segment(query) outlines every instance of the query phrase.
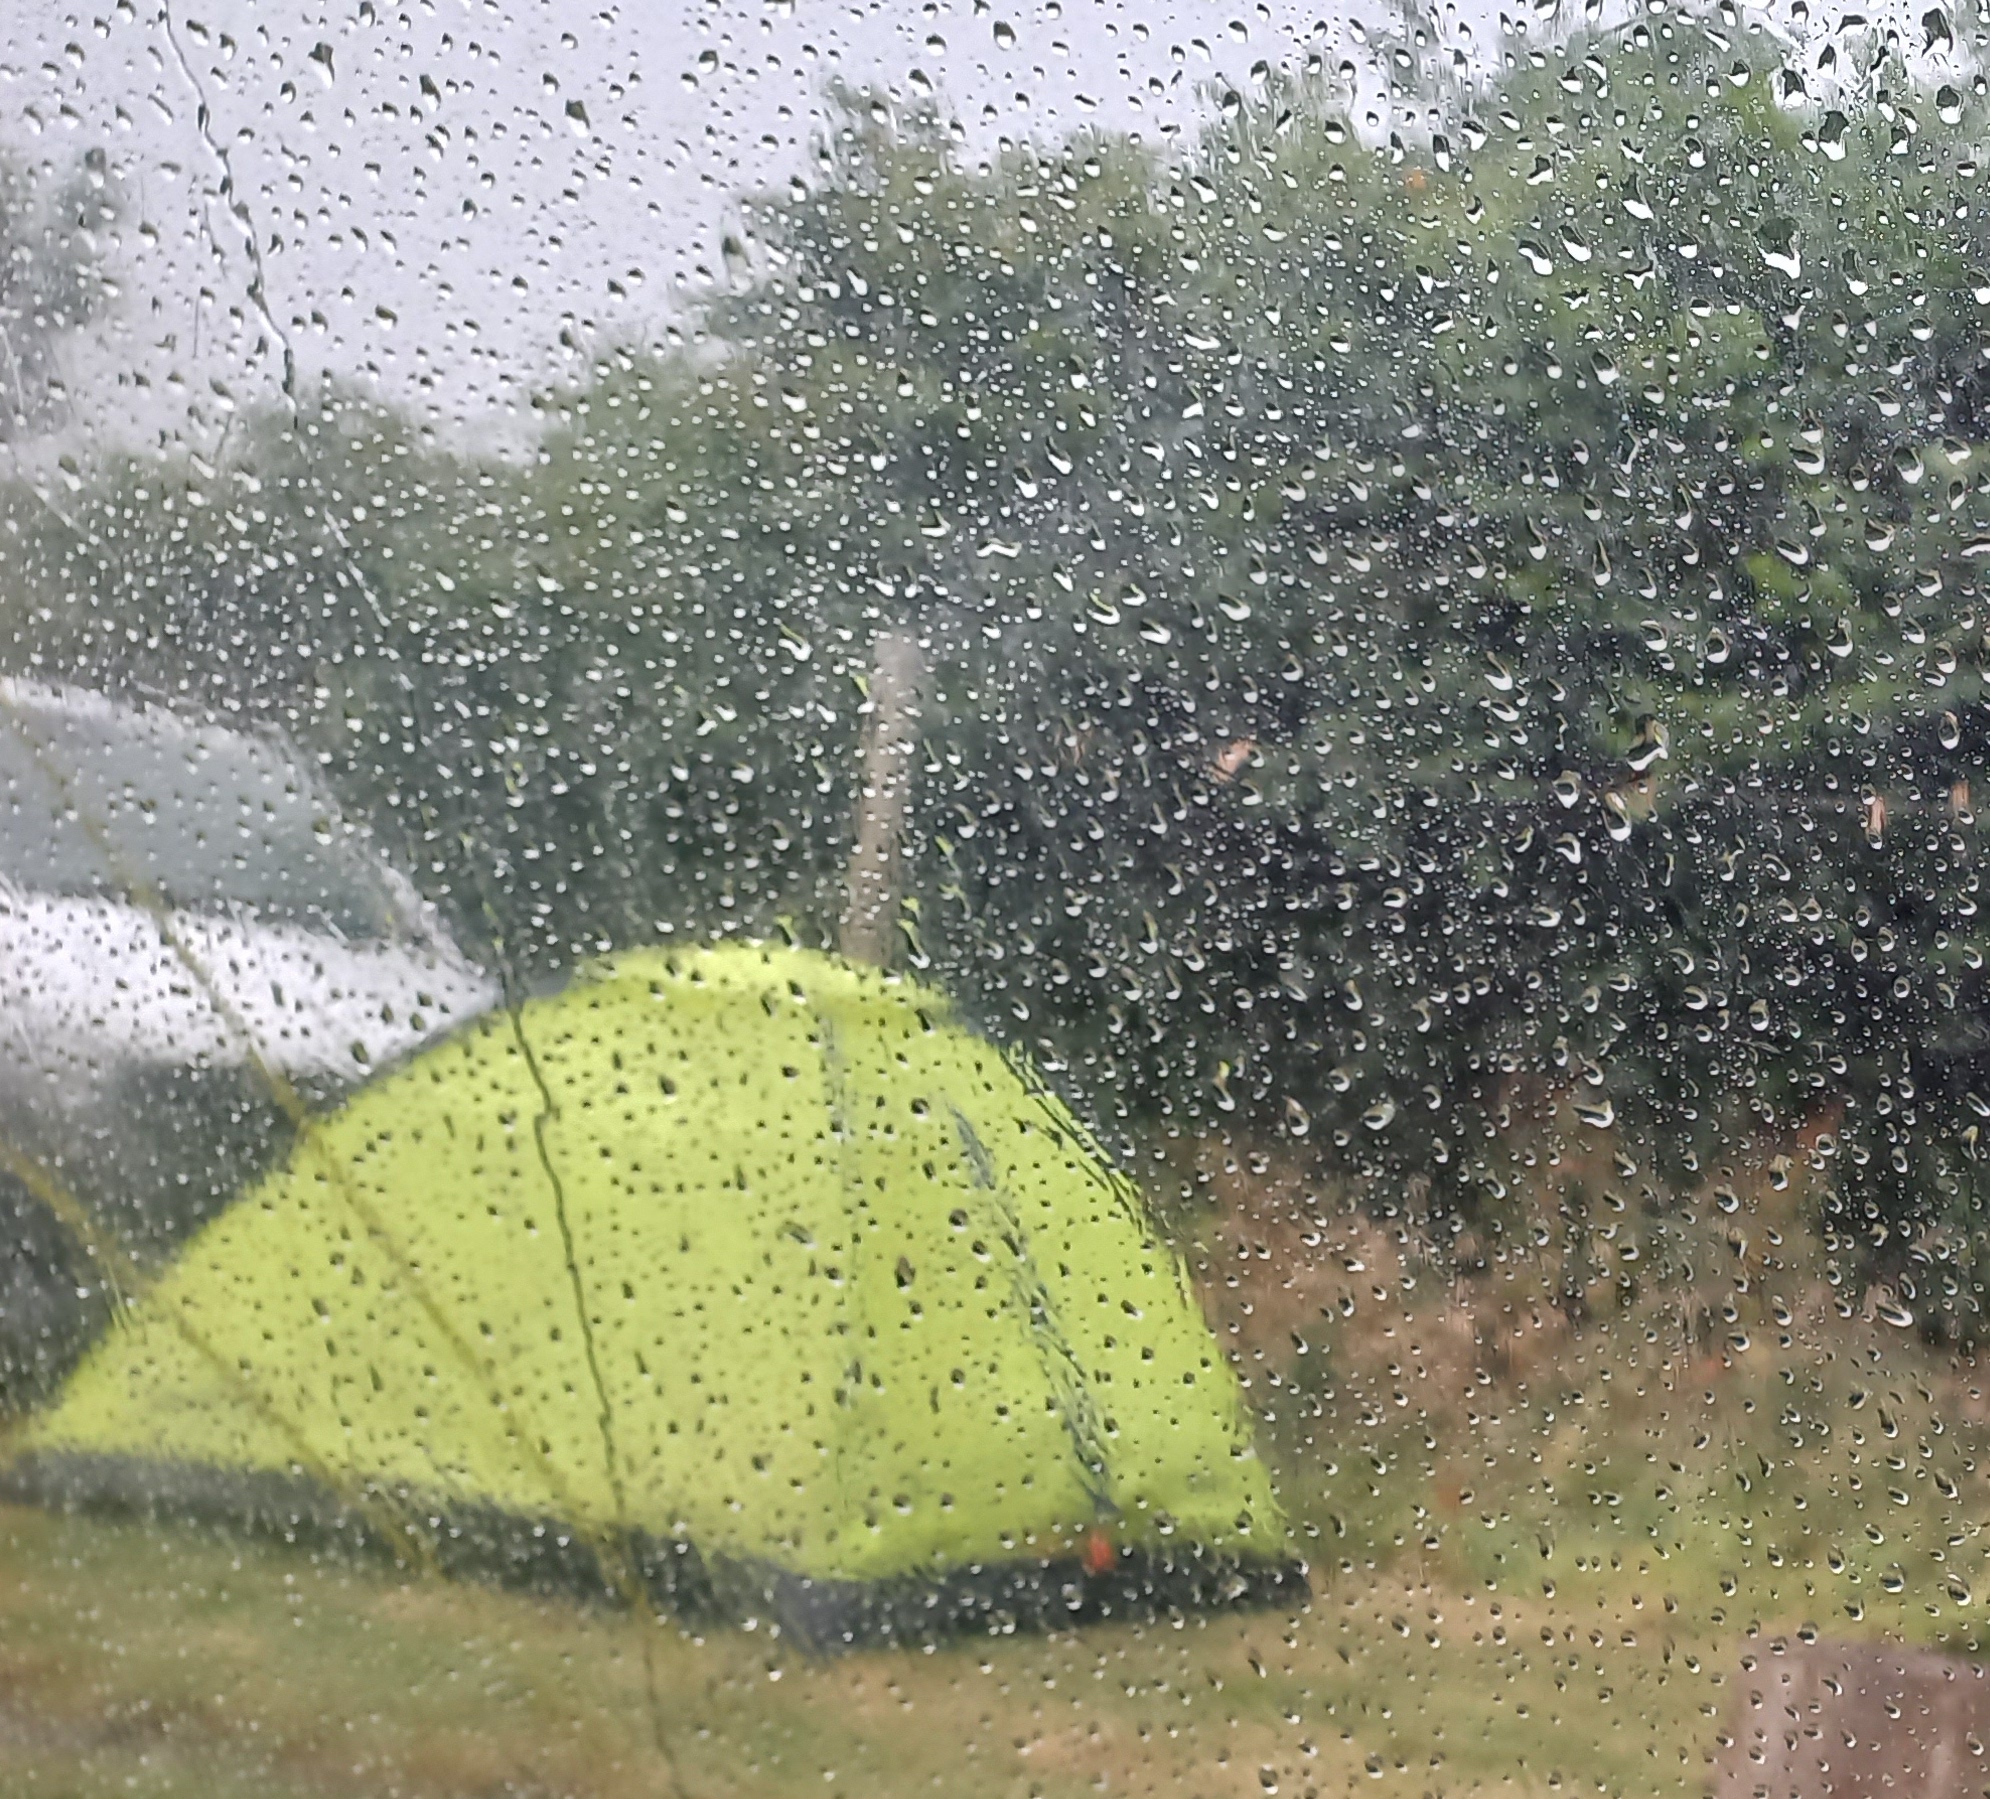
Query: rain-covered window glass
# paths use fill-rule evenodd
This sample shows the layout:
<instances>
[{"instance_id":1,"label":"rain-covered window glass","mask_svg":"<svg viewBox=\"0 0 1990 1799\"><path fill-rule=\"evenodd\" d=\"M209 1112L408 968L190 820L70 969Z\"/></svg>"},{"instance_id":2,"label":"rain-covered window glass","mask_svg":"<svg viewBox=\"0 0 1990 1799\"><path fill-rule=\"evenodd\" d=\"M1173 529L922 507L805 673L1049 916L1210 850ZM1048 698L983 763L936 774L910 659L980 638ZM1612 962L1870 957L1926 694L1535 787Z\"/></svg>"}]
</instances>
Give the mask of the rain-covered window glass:
<instances>
[{"instance_id":1,"label":"rain-covered window glass","mask_svg":"<svg viewBox=\"0 0 1990 1799\"><path fill-rule=\"evenodd\" d=\"M1990 19L1970 0L1855 8L1804 0L1332 0L722 0L599 8L515 0L17 0L0 21L0 1791L57 1799L718 1799L727 1795L1645 1795L1956 1799L1990 1790L1990 996L1977 812L1990 793Z\"/></svg>"}]
</instances>

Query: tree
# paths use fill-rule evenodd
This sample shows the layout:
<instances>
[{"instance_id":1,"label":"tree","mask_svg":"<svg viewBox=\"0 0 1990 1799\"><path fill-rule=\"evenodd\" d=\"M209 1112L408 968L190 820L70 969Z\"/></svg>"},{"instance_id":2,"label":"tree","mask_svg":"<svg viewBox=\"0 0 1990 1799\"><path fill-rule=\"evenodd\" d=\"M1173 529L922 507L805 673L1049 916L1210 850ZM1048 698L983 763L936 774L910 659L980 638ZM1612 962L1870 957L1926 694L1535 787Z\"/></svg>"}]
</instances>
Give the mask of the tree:
<instances>
[{"instance_id":1,"label":"tree","mask_svg":"<svg viewBox=\"0 0 1990 1799\"><path fill-rule=\"evenodd\" d=\"M42 566L98 570L76 655L257 704L310 741L345 793L400 833L410 865L525 980L617 943L743 929L834 941L854 845L861 874L909 806L901 951L1133 1129L1216 1119L1301 1139L1375 1198L1463 1225L1532 1192L1529 1164L1566 1142L1610 1141L1688 1191L1738 1157L1828 1141L1833 1213L1923 1305L1969 1312L1982 1240L1972 1154L1990 1096L1970 800L1984 788L1985 231L1971 196L1986 132L1981 86L1926 95L1883 67L1871 106L1839 112L1790 94L1782 50L1714 13L1694 26L1646 19L1511 58L1482 93L1452 83L1393 138L1364 141L1318 66L1214 98L1209 131L1177 158L1102 137L965 162L936 118L845 95L813 182L752 209L755 275L665 350L606 354L590 382L545 399L547 429L528 467L451 457L349 396L243 436L227 468L165 478L136 464L94 492L90 526ZM879 724L885 655L903 653L917 737ZM21 642L60 642L60 606L46 597ZM314 657L285 648L301 615Z\"/></svg>"},{"instance_id":2,"label":"tree","mask_svg":"<svg viewBox=\"0 0 1990 1799\"><path fill-rule=\"evenodd\" d=\"M100 314L114 293L97 246L116 215L102 151L91 151L73 168L61 175L47 167L31 170L12 160L0 161L0 439L12 441L46 426L62 412L66 396L56 354L60 344Z\"/></svg>"},{"instance_id":3,"label":"tree","mask_svg":"<svg viewBox=\"0 0 1990 1799\"><path fill-rule=\"evenodd\" d=\"M1838 1115L1844 1202L1914 1232L1947 1193L1967 1206L1959 1143L1982 1070L1965 797L1982 755L1974 559L1982 501L1962 474L1979 435L1981 230L1967 201L1983 101L1938 95L1941 151L1916 147L1898 89L1855 120L1772 104L1773 46L1689 59L1641 24L1520 62L1480 109L1418 148L1364 149L1314 79L1219 105L1221 121L1180 169L1085 144L965 171L932 133L865 131L837 183L762 220L782 266L732 313L728 340L799 419L788 466L860 530L844 558L928 585L936 667L922 803L929 944L990 1011L1133 1108L1236 1107L1310 1131L1381 1184L1432 1179L1439 1206L1469 1209L1502 1190L1538 1136L1502 1128L1528 1102L1560 1129L1633 1128L1684 1178L1725 1145ZM1898 1125L1901 1082L1944 1122Z\"/></svg>"}]
</instances>

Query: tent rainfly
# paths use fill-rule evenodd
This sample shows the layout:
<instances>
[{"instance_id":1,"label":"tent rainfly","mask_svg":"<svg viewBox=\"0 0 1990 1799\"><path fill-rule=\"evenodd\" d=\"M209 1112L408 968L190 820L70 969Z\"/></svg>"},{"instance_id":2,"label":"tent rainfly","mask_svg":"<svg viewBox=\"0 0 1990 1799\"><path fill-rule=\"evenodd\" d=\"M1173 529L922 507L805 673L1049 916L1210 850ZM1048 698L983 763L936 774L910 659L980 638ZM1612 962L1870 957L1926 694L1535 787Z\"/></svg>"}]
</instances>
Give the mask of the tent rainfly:
<instances>
[{"instance_id":1,"label":"tent rainfly","mask_svg":"<svg viewBox=\"0 0 1990 1799\"><path fill-rule=\"evenodd\" d=\"M612 958L559 994L491 1015L422 1051L310 1126L287 1162L206 1227L91 1351L54 1404L15 1433L7 1485L48 1498L214 1511L279 1527L396 1539L446 1568L567 1574L707 1615L766 1617L812 1647L1186 1606L1299 1600L1305 1587L1233 1378L1169 1247L1067 1110L925 989L811 951L735 946Z\"/></svg>"}]
</instances>

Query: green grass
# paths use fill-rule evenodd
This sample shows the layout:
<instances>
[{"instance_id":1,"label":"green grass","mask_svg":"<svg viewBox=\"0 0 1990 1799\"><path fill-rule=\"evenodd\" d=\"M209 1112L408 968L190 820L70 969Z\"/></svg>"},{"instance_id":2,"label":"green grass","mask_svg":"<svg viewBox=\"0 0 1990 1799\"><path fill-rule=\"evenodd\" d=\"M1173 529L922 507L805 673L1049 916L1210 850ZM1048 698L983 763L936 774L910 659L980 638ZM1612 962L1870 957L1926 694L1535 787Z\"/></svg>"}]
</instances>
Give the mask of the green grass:
<instances>
[{"instance_id":1,"label":"green grass","mask_svg":"<svg viewBox=\"0 0 1990 1799\"><path fill-rule=\"evenodd\" d=\"M1769 1270L1803 1305L1753 1291L1718 1344L1669 1339L1647 1307L1563 1334L1490 1376L1455 1325L1456 1296L1378 1303L1280 1359L1265 1348L1290 1333L1234 1337L1316 1594L1303 1613L1199 1618L810 1661L760 1632L717 1630L702 1639L623 1612L421 1578L180 1527L0 1510L0 1792L29 1799L653 1799L848 1793L1063 1799L1089 1794L1226 1795L1700 1795L1741 1655L1798 1632L1897 1637L1973 1650L1984 1636L1990 1412L1971 1368L1876 1320L1842 1317L1828 1287ZM1554 1322L1497 1294L1483 1314L1539 1336Z\"/></svg>"},{"instance_id":2,"label":"green grass","mask_svg":"<svg viewBox=\"0 0 1990 1799\"><path fill-rule=\"evenodd\" d=\"M14 1512L0 1514L0 1761L7 1793L26 1795L405 1796L602 1795L685 1794L894 1793L1001 1794L1338 1792L1357 1780L1386 1792L1549 1791L1557 1777L1616 1791L1688 1791L1711 1722L1698 1709L1715 1691L1651 1641L1634 1652L1561 1649L1589 1608L1498 1596L1392 1570L1332 1580L1306 1615L1208 1619L808 1662L743 1631L695 1640L610 1612L433 1582L411 1584L270 1549L240 1551L191 1531ZM653 1655L667 1748L653 1742L642 1660ZM1565 1731L1579 1716L1602 1746L1588 1754Z\"/></svg>"},{"instance_id":3,"label":"green grass","mask_svg":"<svg viewBox=\"0 0 1990 1799\"><path fill-rule=\"evenodd\" d=\"M1205 1619L809 1662L754 1632L717 1631L702 1641L609 1610L385 1573L173 1527L0 1512L0 1760L6 1792L27 1795L496 1796L865 1792L1069 1796L1096 1791L1217 1794L1339 1792L1355 1781L1387 1793L1698 1793L1734 1659L1748 1639L1814 1625L1932 1636L1971 1629L1946 1582L1981 1561L1980 1539L1949 1501L1861 1504L1842 1478L1737 1486L1744 1457L1727 1438L1697 1476L1672 1473L1670 1427L1696 1397L1646 1394L1601 1436L1595 1427L1501 1418L1516 1466L1444 1514L1413 1477L1376 1486L1364 1513L1328 1478L1299 1506L1300 1531L1319 1556L1316 1600L1302 1615ZM653 1740L644 1657L651 1658L666 1746ZM1772 1375L1754 1399L1759 1420L1781 1382ZM1863 1526L1881 1514L1893 1528L1875 1545Z\"/></svg>"}]
</instances>

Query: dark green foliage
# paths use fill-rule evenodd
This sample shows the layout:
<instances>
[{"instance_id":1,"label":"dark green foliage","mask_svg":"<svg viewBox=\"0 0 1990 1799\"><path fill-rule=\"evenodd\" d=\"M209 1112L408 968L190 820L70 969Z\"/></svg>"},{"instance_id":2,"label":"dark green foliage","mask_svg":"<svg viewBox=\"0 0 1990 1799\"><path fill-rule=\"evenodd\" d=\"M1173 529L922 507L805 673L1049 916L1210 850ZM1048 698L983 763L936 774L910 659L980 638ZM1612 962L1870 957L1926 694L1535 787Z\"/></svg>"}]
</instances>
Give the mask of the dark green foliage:
<instances>
[{"instance_id":1,"label":"dark green foliage","mask_svg":"<svg viewBox=\"0 0 1990 1799\"><path fill-rule=\"evenodd\" d=\"M1990 792L1983 687L1990 234L1977 209L1984 98L1880 73L1859 106L1798 105L1773 44L1709 15L1521 53L1486 92L1436 91L1416 142L1358 136L1317 67L1219 101L1206 138L1172 163L1132 143L1082 140L969 165L936 123L845 98L815 182L753 212L750 281L711 305L689 344L606 357L591 385L547 399L547 431L527 467L449 455L346 396L245 437L225 468L130 466L31 535L44 598L15 640L86 669L246 706L302 737L465 930L528 975L667 931L834 931L870 640L909 625L929 658L906 952L1114 1113L1296 1133L1391 1204L1458 1217L1501 1201L1535 1156L1605 1143L1686 1183L1823 1138L1839 1228L1967 1329L1977 1117L1990 1109L1972 802Z\"/></svg>"}]
</instances>

